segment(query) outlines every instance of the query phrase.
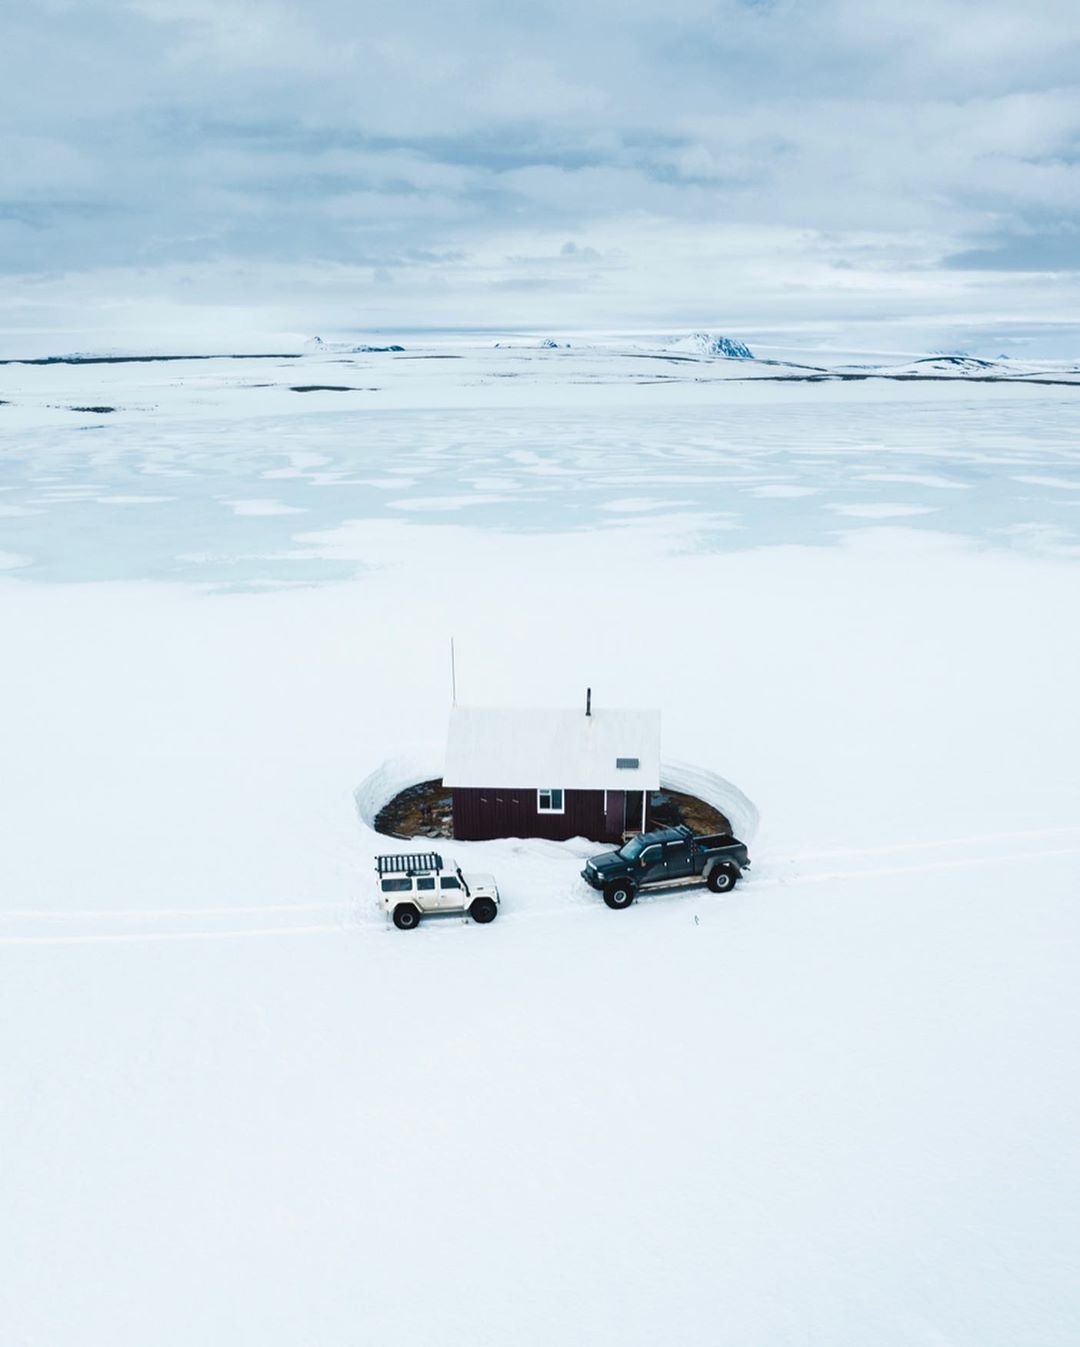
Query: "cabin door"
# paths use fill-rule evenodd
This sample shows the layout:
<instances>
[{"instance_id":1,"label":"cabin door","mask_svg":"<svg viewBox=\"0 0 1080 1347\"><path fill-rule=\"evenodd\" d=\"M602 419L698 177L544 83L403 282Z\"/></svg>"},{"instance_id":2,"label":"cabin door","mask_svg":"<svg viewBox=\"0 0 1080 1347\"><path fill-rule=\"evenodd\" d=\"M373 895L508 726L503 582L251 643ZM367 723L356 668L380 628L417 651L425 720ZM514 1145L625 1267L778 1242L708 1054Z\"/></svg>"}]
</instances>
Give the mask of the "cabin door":
<instances>
[{"instance_id":1,"label":"cabin door","mask_svg":"<svg viewBox=\"0 0 1080 1347\"><path fill-rule=\"evenodd\" d=\"M640 833L643 829L644 791L627 791L625 795L624 832L629 833Z\"/></svg>"}]
</instances>

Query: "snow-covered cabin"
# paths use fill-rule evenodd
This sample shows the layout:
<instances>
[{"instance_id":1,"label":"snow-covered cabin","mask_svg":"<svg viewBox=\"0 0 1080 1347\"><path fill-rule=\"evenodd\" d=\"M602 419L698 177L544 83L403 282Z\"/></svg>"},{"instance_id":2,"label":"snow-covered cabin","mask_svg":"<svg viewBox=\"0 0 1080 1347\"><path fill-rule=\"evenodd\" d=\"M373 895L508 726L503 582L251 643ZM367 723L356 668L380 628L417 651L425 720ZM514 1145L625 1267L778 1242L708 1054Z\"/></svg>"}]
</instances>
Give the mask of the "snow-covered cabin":
<instances>
[{"instance_id":1,"label":"snow-covered cabin","mask_svg":"<svg viewBox=\"0 0 1080 1347\"><path fill-rule=\"evenodd\" d=\"M454 836L467 841L503 837L541 837L558 840L579 836L601 841L621 841L625 835L644 830L649 796L660 787L660 712L651 710L592 710L590 696L583 710L452 708L443 783L452 792Z\"/></svg>"}]
</instances>

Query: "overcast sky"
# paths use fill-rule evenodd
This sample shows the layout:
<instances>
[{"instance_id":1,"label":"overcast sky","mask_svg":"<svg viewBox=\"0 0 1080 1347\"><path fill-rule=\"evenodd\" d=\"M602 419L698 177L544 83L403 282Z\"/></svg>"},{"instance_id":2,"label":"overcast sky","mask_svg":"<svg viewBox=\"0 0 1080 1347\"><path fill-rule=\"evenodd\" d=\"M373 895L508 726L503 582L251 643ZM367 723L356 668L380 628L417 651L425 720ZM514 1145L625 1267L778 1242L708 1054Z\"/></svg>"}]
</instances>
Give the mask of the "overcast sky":
<instances>
[{"instance_id":1,"label":"overcast sky","mask_svg":"<svg viewBox=\"0 0 1080 1347\"><path fill-rule=\"evenodd\" d=\"M877 3L873 0L385 0L31 0L5 9L0 38L0 345L59 351L85 344L264 343L292 335L397 332L419 327L545 330L710 328L743 337L909 350L941 346L1080 356L1080 4L1075 0Z\"/></svg>"}]
</instances>

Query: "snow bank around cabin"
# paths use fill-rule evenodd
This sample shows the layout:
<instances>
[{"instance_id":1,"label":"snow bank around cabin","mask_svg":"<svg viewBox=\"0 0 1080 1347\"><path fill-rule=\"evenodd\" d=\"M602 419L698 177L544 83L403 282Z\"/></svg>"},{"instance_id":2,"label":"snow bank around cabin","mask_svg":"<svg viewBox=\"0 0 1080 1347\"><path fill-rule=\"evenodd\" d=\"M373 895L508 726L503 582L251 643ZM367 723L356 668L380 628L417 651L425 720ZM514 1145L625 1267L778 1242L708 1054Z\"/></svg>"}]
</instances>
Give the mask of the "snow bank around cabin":
<instances>
[{"instance_id":1,"label":"snow bank around cabin","mask_svg":"<svg viewBox=\"0 0 1080 1347\"><path fill-rule=\"evenodd\" d=\"M756 835L760 819L759 809L737 786L715 773L689 763L678 761L663 762L661 773L662 787L694 796L717 809L729 820L735 836L749 845Z\"/></svg>"},{"instance_id":2,"label":"snow bank around cabin","mask_svg":"<svg viewBox=\"0 0 1080 1347\"><path fill-rule=\"evenodd\" d=\"M397 794L422 782L439 778L442 773L442 754L437 748L433 747L394 758L382 763L355 788L354 797L357 811L362 822L374 832L377 815Z\"/></svg>"}]
</instances>

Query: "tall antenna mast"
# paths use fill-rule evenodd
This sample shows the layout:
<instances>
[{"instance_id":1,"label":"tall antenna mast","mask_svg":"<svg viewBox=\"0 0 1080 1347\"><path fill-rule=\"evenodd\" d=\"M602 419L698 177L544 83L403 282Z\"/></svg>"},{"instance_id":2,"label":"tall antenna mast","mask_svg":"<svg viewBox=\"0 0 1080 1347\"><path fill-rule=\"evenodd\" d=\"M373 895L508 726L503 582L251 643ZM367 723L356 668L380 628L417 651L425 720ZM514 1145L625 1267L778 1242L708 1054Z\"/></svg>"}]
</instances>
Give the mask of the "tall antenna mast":
<instances>
[{"instance_id":1,"label":"tall antenna mast","mask_svg":"<svg viewBox=\"0 0 1080 1347\"><path fill-rule=\"evenodd\" d=\"M456 689L456 665L455 654L454 639L451 635L450 642L451 684L452 686L452 705L456 706L457 702Z\"/></svg>"}]
</instances>

